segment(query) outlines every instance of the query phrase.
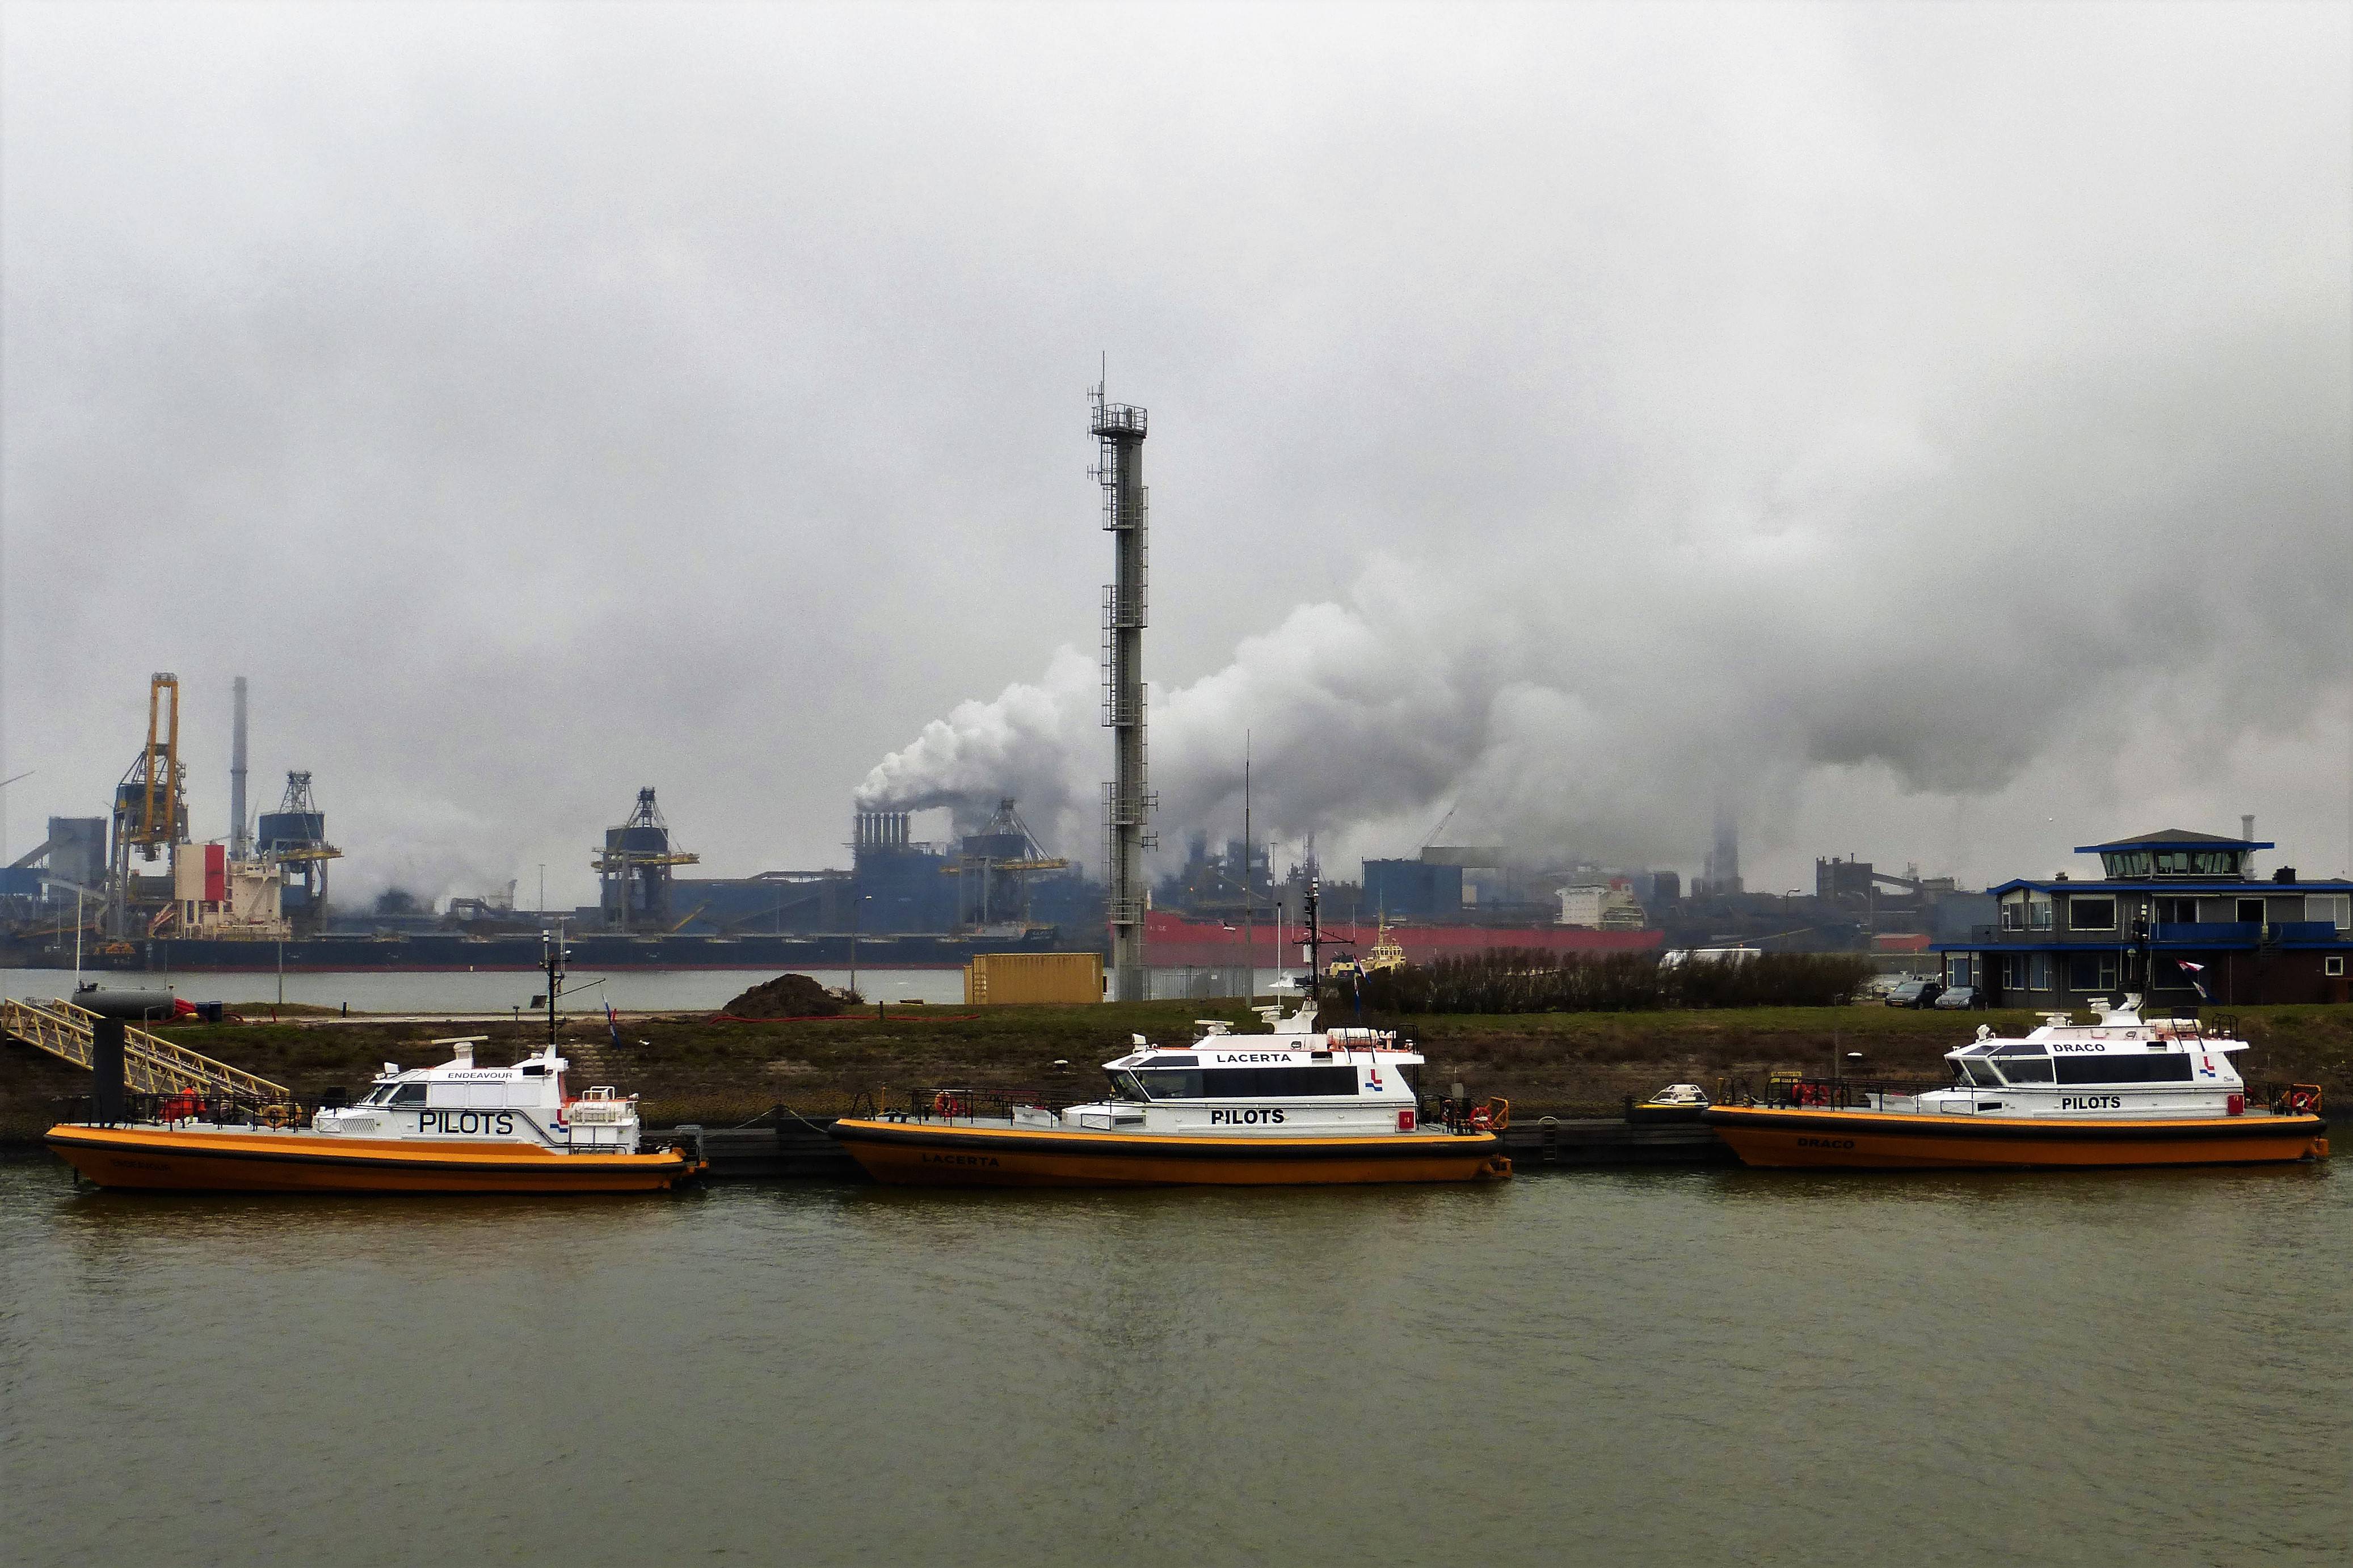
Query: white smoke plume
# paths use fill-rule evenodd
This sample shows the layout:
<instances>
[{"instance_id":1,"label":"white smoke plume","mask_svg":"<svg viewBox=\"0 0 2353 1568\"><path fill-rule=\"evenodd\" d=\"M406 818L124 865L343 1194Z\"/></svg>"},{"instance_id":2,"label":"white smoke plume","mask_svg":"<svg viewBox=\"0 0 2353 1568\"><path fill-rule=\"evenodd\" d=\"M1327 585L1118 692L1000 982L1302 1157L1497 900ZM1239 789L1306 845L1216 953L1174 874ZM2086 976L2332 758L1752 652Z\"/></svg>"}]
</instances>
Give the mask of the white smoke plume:
<instances>
[{"instance_id":1,"label":"white smoke plume","mask_svg":"<svg viewBox=\"0 0 2353 1568\"><path fill-rule=\"evenodd\" d=\"M2109 818L2109 803L2180 795L2144 773L2149 741L2220 783L2238 742L2292 740L2353 703L2342 607L2353 595L2343 323L2152 353L2086 379L2050 366L2041 385L1989 389L1981 417L1840 432L1710 511L1568 518L1516 561L1371 559L1345 602L1301 605L1206 679L1153 693L1148 736L1162 835L1240 828L1245 731L1250 736L1259 831L1281 842L1314 832L1334 873L1352 876L1358 855L1409 854L1450 807L1449 842L1501 843L1538 860L1575 853L1627 864L1692 865L1719 794L1739 800L1752 846L1788 845L1811 797L1995 801L2031 777L2036 798L2005 805L2090 834L2174 825ZM1065 647L1041 680L960 706L869 773L861 805L979 807L1009 792L1063 852L1100 858L1099 782L1109 769L1092 662ZM1163 521L1158 552L1183 546Z\"/></svg>"}]
</instances>

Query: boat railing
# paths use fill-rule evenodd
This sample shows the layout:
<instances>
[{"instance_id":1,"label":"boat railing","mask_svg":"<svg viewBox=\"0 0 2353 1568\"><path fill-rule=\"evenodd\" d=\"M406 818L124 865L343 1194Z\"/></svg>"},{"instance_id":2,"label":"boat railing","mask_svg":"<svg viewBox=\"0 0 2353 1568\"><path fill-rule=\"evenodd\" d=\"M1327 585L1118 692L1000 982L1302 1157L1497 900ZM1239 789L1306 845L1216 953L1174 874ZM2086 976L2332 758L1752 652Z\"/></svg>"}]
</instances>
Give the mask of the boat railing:
<instances>
[{"instance_id":1,"label":"boat railing","mask_svg":"<svg viewBox=\"0 0 2353 1568\"><path fill-rule=\"evenodd\" d=\"M1921 1093L1953 1088L1952 1080L1884 1078L1819 1078L1775 1073L1759 1094L1746 1079L1730 1080L1717 1103L1755 1105L1771 1108L1847 1110L1886 1110L1891 1102L1915 1099Z\"/></svg>"},{"instance_id":2,"label":"boat railing","mask_svg":"<svg viewBox=\"0 0 2353 1568\"><path fill-rule=\"evenodd\" d=\"M878 1091L871 1108L854 1104L851 1115L870 1115L883 1121L961 1123L1013 1122L1016 1110L1032 1110L1055 1115L1076 1101L1066 1089L1059 1093L1029 1087L934 1086Z\"/></svg>"},{"instance_id":3,"label":"boat railing","mask_svg":"<svg viewBox=\"0 0 2353 1568\"><path fill-rule=\"evenodd\" d=\"M124 1090L120 1118L102 1120L99 1098L90 1095L61 1097L55 1102L57 1121L87 1125L150 1125L176 1126L193 1123L279 1129L307 1125L320 1102L301 1100L291 1095L257 1095L219 1090L180 1089L162 1091Z\"/></svg>"}]
</instances>

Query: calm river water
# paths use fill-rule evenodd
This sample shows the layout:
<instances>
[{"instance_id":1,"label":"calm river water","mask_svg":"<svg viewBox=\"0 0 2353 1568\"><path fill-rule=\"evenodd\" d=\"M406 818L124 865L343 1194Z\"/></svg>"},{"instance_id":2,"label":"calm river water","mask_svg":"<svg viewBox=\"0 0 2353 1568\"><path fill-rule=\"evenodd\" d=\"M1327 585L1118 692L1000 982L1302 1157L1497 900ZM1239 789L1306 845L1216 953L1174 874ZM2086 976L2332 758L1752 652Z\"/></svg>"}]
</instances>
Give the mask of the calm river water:
<instances>
[{"instance_id":1,"label":"calm river water","mask_svg":"<svg viewBox=\"0 0 2353 1568\"><path fill-rule=\"evenodd\" d=\"M2343 1563L2353 1542L2352 1173L2319 1169L2117 1175L1824 1179L1732 1171L1528 1175L1499 1188L979 1195L806 1184L733 1185L648 1199L555 1202L158 1198L75 1190L61 1165L0 1164L0 1559L14 1563L949 1563L1072 1564Z\"/></svg>"}]
</instances>

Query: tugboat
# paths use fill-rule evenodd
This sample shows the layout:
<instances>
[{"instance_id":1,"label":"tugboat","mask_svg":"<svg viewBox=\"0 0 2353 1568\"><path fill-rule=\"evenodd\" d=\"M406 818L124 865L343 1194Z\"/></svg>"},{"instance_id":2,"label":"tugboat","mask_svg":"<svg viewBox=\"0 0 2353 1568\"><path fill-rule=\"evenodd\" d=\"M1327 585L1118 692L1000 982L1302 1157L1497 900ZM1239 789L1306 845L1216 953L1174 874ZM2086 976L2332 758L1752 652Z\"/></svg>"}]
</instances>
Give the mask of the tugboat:
<instances>
[{"instance_id":1,"label":"tugboat","mask_svg":"<svg viewBox=\"0 0 2353 1568\"><path fill-rule=\"evenodd\" d=\"M2284 1163L2327 1158L2329 1150L2318 1087L2298 1084L2273 1109L2253 1107L2231 1057L2248 1047L2227 1031L2210 1032L2195 1019L2143 1019L2137 994L2118 1008L2094 998L2098 1021L2085 1026L2059 1012L2023 1037L2000 1037L1982 1025L1974 1042L1947 1053L1954 1087L1906 1096L1865 1091L1862 1106L1847 1105L1850 1086L1799 1084L1796 1106L1716 1105L1702 1116L1748 1165L1868 1169L2096 1167Z\"/></svg>"},{"instance_id":2,"label":"tugboat","mask_svg":"<svg viewBox=\"0 0 2353 1568\"><path fill-rule=\"evenodd\" d=\"M46 1142L87 1179L105 1187L291 1193L600 1193L666 1189L705 1167L681 1147L641 1154L637 1100L600 1085L575 1098L565 1093L566 1061L553 1046L506 1068L477 1067L474 1037L433 1041L455 1049L441 1067L405 1070L389 1062L357 1104L319 1110L305 1128L280 1107L240 1113L193 1093L161 1097L155 1120L124 1124L66 1123L50 1129Z\"/></svg>"},{"instance_id":3,"label":"tugboat","mask_svg":"<svg viewBox=\"0 0 2353 1568\"><path fill-rule=\"evenodd\" d=\"M1273 1033L1238 1037L1223 1020L1203 1021L1202 1033L1188 1047L1156 1047L1135 1035L1133 1051L1104 1064L1111 1092L1103 1100L1057 1110L1010 1100L998 1108L976 1090L939 1089L905 1110L835 1121L831 1132L874 1179L891 1184L980 1186L1247 1185L1460 1182L1508 1178L1512 1171L1497 1135L1509 1125L1508 1101L1446 1108L1437 1126L1419 1121L1419 1074L1425 1058L1388 1030L1318 1028L1312 994L1285 1017L1279 1003L1255 1009ZM1314 973L1315 891L1308 894L1310 973Z\"/></svg>"}]
</instances>

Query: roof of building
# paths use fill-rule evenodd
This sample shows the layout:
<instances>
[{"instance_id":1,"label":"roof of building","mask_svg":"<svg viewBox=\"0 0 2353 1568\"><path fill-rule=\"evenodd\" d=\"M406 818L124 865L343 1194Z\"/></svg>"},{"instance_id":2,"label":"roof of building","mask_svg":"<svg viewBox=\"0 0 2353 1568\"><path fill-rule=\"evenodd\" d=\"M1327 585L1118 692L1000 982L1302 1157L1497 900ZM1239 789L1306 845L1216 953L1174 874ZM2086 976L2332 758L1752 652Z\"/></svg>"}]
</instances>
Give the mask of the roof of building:
<instances>
[{"instance_id":1,"label":"roof of building","mask_svg":"<svg viewBox=\"0 0 2353 1568\"><path fill-rule=\"evenodd\" d=\"M2075 847L2074 853L2088 854L2115 849L2162 846L2201 846L2211 847L2234 847L2251 849L2266 849L2275 847L2274 843L2198 833L2180 829L2168 829L2130 837Z\"/></svg>"},{"instance_id":2,"label":"roof of building","mask_svg":"<svg viewBox=\"0 0 2353 1568\"><path fill-rule=\"evenodd\" d=\"M2134 893L2162 897L2196 896L2293 896L2306 891L2339 892L2353 889L2353 879L2302 879L2287 883L2263 878L2251 880L2185 878L2157 879L2077 879L2060 877L2050 879L2014 879L1986 889L1989 896L2022 889L2105 894Z\"/></svg>"}]
</instances>

